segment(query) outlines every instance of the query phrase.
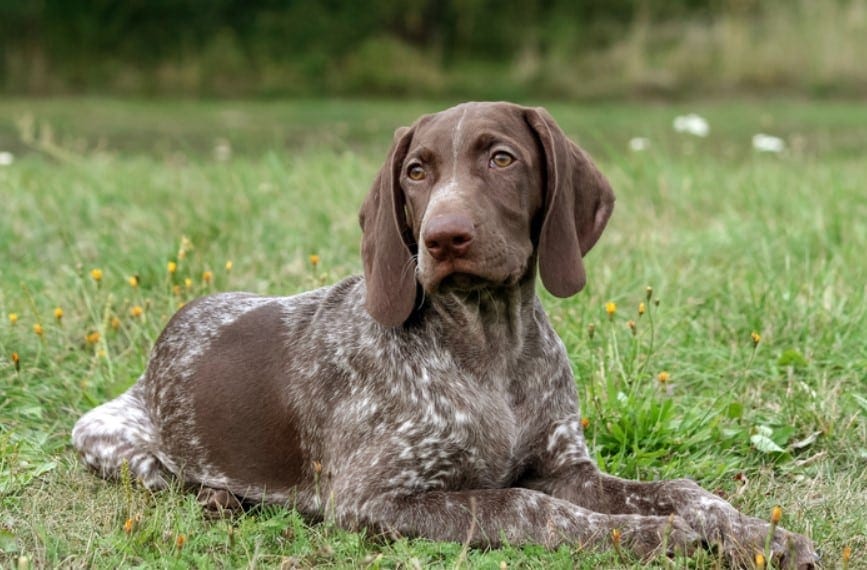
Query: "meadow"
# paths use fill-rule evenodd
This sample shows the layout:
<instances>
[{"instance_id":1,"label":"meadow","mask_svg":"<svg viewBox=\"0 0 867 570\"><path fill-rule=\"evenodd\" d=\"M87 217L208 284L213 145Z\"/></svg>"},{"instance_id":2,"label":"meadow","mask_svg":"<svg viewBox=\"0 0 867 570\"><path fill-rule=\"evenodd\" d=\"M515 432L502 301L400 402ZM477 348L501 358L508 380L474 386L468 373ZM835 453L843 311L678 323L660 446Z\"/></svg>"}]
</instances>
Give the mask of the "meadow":
<instances>
[{"instance_id":1,"label":"meadow","mask_svg":"<svg viewBox=\"0 0 867 570\"><path fill-rule=\"evenodd\" d=\"M388 149L394 128L451 103L421 101L161 102L73 98L52 100L0 99L0 176L0 567L561 568L715 568L721 564L713 553L645 561L614 551L590 552L577 545L552 552L533 546L486 551L421 540L386 541L340 530L328 522L310 525L289 508L261 507L229 518L207 518L191 495L177 488L151 493L129 480L104 482L85 470L72 451L68 435L79 414L123 392L143 371L151 345L172 313L186 301L213 291L244 290L267 294L294 294L361 271L357 210ZM589 285L575 297L560 301L538 291L572 358L589 441L600 465L613 474L644 479L691 477L752 515L766 517L779 504L784 527L812 536L828 568L867 568L867 159L867 106L859 103L784 100L546 105L567 133L589 150L614 187L619 201L607 230L586 260ZM705 137L672 130L674 117L691 112L703 116L711 128ZM758 152L750 141L759 132L782 138L783 152Z\"/></svg>"}]
</instances>

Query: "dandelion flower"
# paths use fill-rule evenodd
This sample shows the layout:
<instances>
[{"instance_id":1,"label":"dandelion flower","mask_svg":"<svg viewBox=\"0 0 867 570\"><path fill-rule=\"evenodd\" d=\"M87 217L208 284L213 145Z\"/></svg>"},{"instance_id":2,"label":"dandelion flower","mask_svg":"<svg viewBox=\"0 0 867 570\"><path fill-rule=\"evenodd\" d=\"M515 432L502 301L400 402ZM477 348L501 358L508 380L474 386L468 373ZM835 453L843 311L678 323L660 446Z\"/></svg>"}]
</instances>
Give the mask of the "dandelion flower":
<instances>
[{"instance_id":1,"label":"dandelion flower","mask_svg":"<svg viewBox=\"0 0 867 570\"><path fill-rule=\"evenodd\" d=\"M128 518L124 523L123 527L123 531L127 534L130 534L132 531L134 526L134 522L132 518Z\"/></svg>"},{"instance_id":2,"label":"dandelion flower","mask_svg":"<svg viewBox=\"0 0 867 570\"><path fill-rule=\"evenodd\" d=\"M582 417L581 420L581 424L582 428L586 429L590 424L591 423L588 417Z\"/></svg>"},{"instance_id":3,"label":"dandelion flower","mask_svg":"<svg viewBox=\"0 0 867 570\"><path fill-rule=\"evenodd\" d=\"M131 288L137 288L139 284L140 280L138 276L139 275L133 275L128 277L128 282Z\"/></svg>"},{"instance_id":4,"label":"dandelion flower","mask_svg":"<svg viewBox=\"0 0 867 570\"><path fill-rule=\"evenodd\" d=\"M167 264L167 269L168 273L173 274L177 271L177 263L174 261L169 261Z\"/></svg>"},{"instance_id":5,"label":"dandelion flower","mask_svg":"<svg viewBox=\"0 0 867 570\"><path fill-rule=\"evenodd\" d=\"M646 305L644 302L640 302L638 308L638 312L639 316L642 316L646 311Z\"/></svg>"},{"instance_id":6,"label":"dandelion flower","mask_svg":"<svg viewBox=\"0 0 867 570\"><path fill-rule=\"evenodd\" d=\"M42 337L44 333L44 330L41 324L37 323L33 325L33 330L36 335Z\"/></svg>"},{"instance_id":7,"label":"dandelion flower","mask_svg":"<svg viewBox=\"0 0 867 570\"><path fill-rule=\"evenodd\" d=\"M313 254L309 256L309 260L310 264L314 267L318 266L320 259L319 255Z\"/></svg>"},{"instance_id":8,"label":"dandelion flower","mask_svg":"<svg viewBox=\"0 0 867 570\"><path fill-rule=\"evenodd\" d=\"M778 505L772 508L770 520L772 524L776 525L780 522L782 515L782 508Z\"/></svg>"},{"instance_id":9,"label":"dandelion flower","mask_svg":"<svg viewBox=\"0 0 867 570\"><path fill-rule=\"evenodd\" d=\"M88 344L93 345L99 342L100 338L100 333L97 331L92 331L86 335L85 339Z\"/></svg>"},{"instance_id":10,"label":"dandelion flower","mask_svg":"<svg viewBox=\"0 0 867 570\"><path fill-rule=\"evenodd\" d=\"M764 570L765 566L765 558L763 554L759 552L759 553L756 554L755 559L755 563L757 570Z\"/></svg>"},{"instance_id":11,"label":"dandelion flower","mask_svg":"<svg viewBox=\"0 0 867 570\"><path fill-rule=\"evenodd\" d=\"M193 283L192 279L188 277L184 279L184 285L186 289L190 289L192 287Z\"/></svg>"},{"instance_id":12,"label":"dandelion flower","mask_svg":"<svg viewBox=\"0 0 867 570\"><path fill-rule=\"evenodd\" d=\"M9 313L8 318L11 326L17 324L18 320L18 315L15 313Z\"/></svg>"},{"instance_id":13,"label":"dandelion flower","mask_svg":"<svg viewBox=\"0 0 867 570\"><path fill-rule=\"evenodd\" d=\"M54 315L55 319L59 321L63 318L64 314L63 309L60 307L56 307L54 310Z\"/></svg>"},{"instance_id":14,"label":"dandelion flower","mask_svg":"<svg viewBox=\"0 0 867 570\"><path fill-rule=\"evenodd\" d=\"M16 372L21 370L20 369L20 358L18 353L14 351L11 355L11 359L14 365Z\"/></svg>"},{"instance_id":15,"label":"dandelion flower","mask_svg":"<svg viewBox=\"0 0 867 570\"><path fill-rule=\"evenodd\" d=\"M751 336L754 347L757 347L761 340L761 336L757 331L756 333L755 331L751 333Z\"/></svg>"},{"instance_id":16,"label":"dandelion flower","mask_svg":"<svg viewBox=\"0 0 867 570\"><path fill-rule=\"evenodd\" d=\"M233 262L231 260L227 260L225 264L225 270L226 272L230 272L232 270L233 266Z\"/></svg>"},{"instance_id":17,"label":"dandelion flower","mask_svg":"<svg viewBox=\"0 0 867 570\"><path fill-rule=\"evenodd\" d=\"M613 318L613 317L616 312L617 308L616 303L612 302L614 301L610 301L606 303L605 304L605 309L607 316L608 314L609 319Z\"/></svg>"},{"instance_id":18,"label":"dandelion flower","mask_svg":"<svg viewBox=\"0 0 867 570\"><path fill-rule=\"evenodd\" d=\"M103 272L100 268L95 268L91 270L90 275L93 280L98 283L102 280L103 276Z\"/></svg>"},{"instance_id":19,"label":"dandelion flower","mask_svg":"<svg viewBox=\"0 0 867 570\"><path fill-rule=\"evenodd\" d=\"M213 273L210 271L204 271L202 275L202 279L205 283L209 283L212 281L213 277Z\"/></svg>"},{"instance_id":20,"label":"dandelion flower","mask_svg":"<svg viewBox=\"0 0 867 570\"><path fill-rule=\"evenodd\" d=\"M657 378L660 384L665 384L669 381L670 377L670 374L666 371L662 371L658 374Z\"/></svg>"},{"instance_id":21,"label":"dandelion flower","mask_svg":"<svg viewBox=\"0 0 867 570\"><path fill-rule=\"evenodd\" d=\"M112 329L116 330L120 328L121 324L121 320L116 316L113 316L110 321L110 325Z\"/></svg>"},{"instance_id":22,"label":"dandelion flower","mask_svg":"<svg viewBox=\"0 0 867 570\"><path fill-rule=\"evenodd\" d=\"M130 312L131 316L135 318L141 317L144 312L143 308L138 305L131 307Z\"/></svg>"}]
</instances>

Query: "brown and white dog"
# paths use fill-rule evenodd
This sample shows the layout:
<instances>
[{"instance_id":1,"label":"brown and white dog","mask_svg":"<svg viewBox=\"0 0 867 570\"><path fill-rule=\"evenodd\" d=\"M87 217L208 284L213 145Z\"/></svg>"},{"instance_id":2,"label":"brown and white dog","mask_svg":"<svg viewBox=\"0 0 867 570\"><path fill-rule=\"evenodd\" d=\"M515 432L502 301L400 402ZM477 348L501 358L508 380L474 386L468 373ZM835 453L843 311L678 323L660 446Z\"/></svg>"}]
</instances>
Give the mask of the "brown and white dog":
<instances>
[{"instance_id":1,"label":"brown and white dog","mask_svg":"<svg viewBox=\"0 0 867 570\"><path fill-rule=\"evenodd\" d=\"M345 528L434 539L489 545L526 543L604 545L617 528L624 544L647 556L663 547L687 549L717 543L731 562L743 563L763 547L769 524L741 514L728 503L687 480L636 483L600 473L590 457L582 433L575 383L564 345L553 330L534 290L537 270L548 291L562 298L577 293L586 282L582 257L599 238L613 209L614 194L587 154L569 140L545 110L504 103L467 103L423 118L396 133L394 145L361 209L363 277L351 277L333 286L290 297L263 297L242 293L215 294L190 303L172 318L154 347L147 370L125 394L83 415L73 430L73 444L87 463L105 477L117 477L123 463L150 489L166 486L169 474L204 491L201 496L212 505L227 506L238 500L287 504L313 518L332 517ZM772 541L773 554L785 565L809 568L817 561L808 538L777 528Z\"/></svg>"}]
</instances>

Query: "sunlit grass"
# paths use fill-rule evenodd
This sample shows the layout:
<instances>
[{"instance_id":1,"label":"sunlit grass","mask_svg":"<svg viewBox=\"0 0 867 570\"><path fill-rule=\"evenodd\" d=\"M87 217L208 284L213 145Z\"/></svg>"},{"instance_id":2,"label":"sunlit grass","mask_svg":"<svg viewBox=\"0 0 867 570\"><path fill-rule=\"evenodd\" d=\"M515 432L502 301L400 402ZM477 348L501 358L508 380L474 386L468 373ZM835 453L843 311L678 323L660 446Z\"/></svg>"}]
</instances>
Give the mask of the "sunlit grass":
<instances>
[{"instance_id":1,"label":"sunlit grass","mask_svg":"<svg viewBox=\"0 0 867 570\"><path fill-rule=\"evenodd\" d=\"M0 168L0 533L0 563L15 566L21 557L34 566L171 566L492 567L608 567L624 563L615 552L597 554L566 547L552 554L534 546L486 552L424 541L377 542L326 523L307 525L294 511L266 506L232 519L212 520L202 515L194 497L176 488L152 494L130 481L105 482L84 471L68 445L70 428L80 413L124 391L143 370L152 343L176 308L200 295L227 289L289 295L359 272L357 209L384 156L393 129L441 103L151 104L74 100L65 102L0 101L0 141L14 141L14 161ZM782 101L771 104L706 103L695 107L711 124L706 139L673 133L672 119L694 108L655 106L550 107L562 125L592 151L618 193L617 210L606 233L587 259L588 287L573 299L542 298L574 364L588 439L599 462L611 473L642 479L691 476L753 515L768 516L780 504L782 526L809 534L822 548L828 565L842 564L845 546L854 569L865 557L867 424L867 287L867 203L863 198L867 164L852 142L867 131L867 111L851 104L809 105ZM54 124L53 139L21 143L14 121L29 112L38 130ZM782 154L756 154L749 141L759 131L781 136L788 144ZM651 142L641 153L628 150L628 141L639 135ZM716 558L708 553L693 556L694 567L712 566ZM239 108L245 121L228 124L217 119Z\"/></svg>"}]
</instances>

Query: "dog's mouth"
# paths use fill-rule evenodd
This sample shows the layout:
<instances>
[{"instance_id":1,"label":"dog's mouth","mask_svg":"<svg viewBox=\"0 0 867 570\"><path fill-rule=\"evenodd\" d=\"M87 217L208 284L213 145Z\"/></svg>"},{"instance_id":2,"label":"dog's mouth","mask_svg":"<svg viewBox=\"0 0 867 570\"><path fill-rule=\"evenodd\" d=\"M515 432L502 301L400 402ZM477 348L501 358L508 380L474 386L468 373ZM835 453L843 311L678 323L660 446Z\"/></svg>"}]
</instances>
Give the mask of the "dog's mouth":
<instances>
[{"instance_id":1,"label":"dog's mouth","mask_svg":"<svg viewBox=\"0 0 867 570\"><path fill-rule=\"evenodd\" d=\"M486 289L501 284L481 276L469 273L457 272L448 275L441 280L436 289L441 292L460 291L474 291Z\"/></svg>"},{"instance_id":2,"label":"dog's mouth","mask_svg":"<svg viewBox=\"0 0 867 570\"><path fill-rule=\"evenodd\" d=\"M423 287L428 294L455 292L470 292L503 287L514 286L519 282L526 271L526 266L518 267L511 271L506 271L485 273L474 270L476 268L460 264L441 264L429 279L422 279Z\"/></svg>"}]
</instances>

